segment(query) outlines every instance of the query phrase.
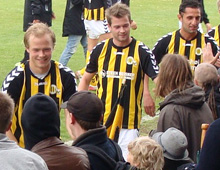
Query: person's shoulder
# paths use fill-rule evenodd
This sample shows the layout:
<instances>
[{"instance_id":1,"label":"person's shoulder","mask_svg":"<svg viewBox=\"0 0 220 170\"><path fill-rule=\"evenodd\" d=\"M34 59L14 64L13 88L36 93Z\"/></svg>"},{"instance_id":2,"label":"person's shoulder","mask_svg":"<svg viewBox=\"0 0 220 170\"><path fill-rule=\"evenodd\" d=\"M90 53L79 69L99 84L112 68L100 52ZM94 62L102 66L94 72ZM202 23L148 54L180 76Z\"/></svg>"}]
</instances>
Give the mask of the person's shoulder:
<instances>
[{"instance_id":1,"label":"person's shoulder","mask_svg":"<svg viewBox=\"0 0 220 170\"><path fill-rule=\"evenodd\" d=\"M7 92L7 90L11 84L13 86L16 85L17 87L16 82L20 82L18 83L22 82L22 78L24 77L24 64L22 64L15 67L15 68L11 70L7 76L6 76L4 81L3 82L2 87L2 91Z\"/></svg>"},{"instance_id":2,"label":"person's shoulder","mask_svg":"<svg viewBox=\"0 0 220 170\"><path fill-rule=\"evenodd\" d=\"M204 36L206 40L213 41L215 41L214 38L207 33L208 34L201 33L199 33L203 35L201 36Z\"/></svg>"},{"instance_id":3,"label":"person's shoulder","mask_svg":"<svg viewBox=\"0 0 220 170\"><path fill-rule=\"evenodd\" d=\"M75 75L73 71L68 67L63 65L60 63L56 61L54 61L55 66L60 70L61 76L63 75L61 74L69 75L75 77Z\"/></svg>"},{"instance_id":4,"label":"person's shoulder","mask_svg":"<svg viewBox=\"0 0 220 170\"><path fill-rule=\"evenodd\" d=\"M30 165L33 169L33 170L37 169L35 170L39 169L46 170L48 169L46 164L44 160L37 154L25 149L18 147L17 150L19 152L16 152L20 154L16 155L20 157L17 157L23 159L20 161L25 161L25 162L30 164ZM28 167L27 168L28 170Z\"/></svg>"},{"instance_id":5,"label":"person's shoulder","mask_svg":"<svg viewBox=\"0 0 220 170\"><path fill-rule=\"evenodd\" d=\"M146 54L150 56L153 56L154 59L154 56L150 48L142 42L141 41L137 41L139 48L140 55L141 54L147 55Z\"/></svg>"},{"instance_id":6,"label":"person's shoulder","mask_svg":"<svg viewBox=\"0 0 220 170\"><path fill-rule=\"evenodd\" d=\"M174 32L170 32L166 34L161 37L160 37L158 41L162 40L163 39L171 37L175 32L178 32L176 31L172 31Z\"/></svg>"}]
</instances>

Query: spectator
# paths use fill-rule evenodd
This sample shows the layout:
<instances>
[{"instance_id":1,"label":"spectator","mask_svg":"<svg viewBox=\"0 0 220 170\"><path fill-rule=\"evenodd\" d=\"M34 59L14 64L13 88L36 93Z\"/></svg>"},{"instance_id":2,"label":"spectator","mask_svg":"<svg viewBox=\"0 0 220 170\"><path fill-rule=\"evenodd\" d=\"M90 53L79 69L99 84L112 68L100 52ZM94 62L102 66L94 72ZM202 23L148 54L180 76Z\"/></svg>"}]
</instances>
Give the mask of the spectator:
<instances>
[{"instance_id":1,"label":"spectator","mask_svg":"<svg viewBox=\"0 0 220 170\"><path fill-rule=\"evenodd\" d=\"M67 0L66 6L65 15L63 23L63 37L68 37L68 40L65 48L61 55L60 60L59 62L65 66L66 66L68 62L72 55L76 52L77 46L80 42L83 48L85 58L86 57L87 49L87 38L84 23L82 16L83 14L83 0Z\"/></svg>"},{"instance_id":2,"label":"spectator","mask_svg":"<svg viewBox=\"0 0 220 170\"><path fill-rule=\"evenodd\" d=\"M214 38L218 45L219 47L220 45L220 34L219 33L220 29L220 25L218 25L214 27L208 32L208 35ZM217 0L217 4L219 15L220 13L220 0Z\"/></svg>"},{"instance_id":3,"label":"spectator","mask_svg":"<svg viewBox=\"0 0 220 170\"><path fill-rule=\"evenodd\" d=\"M203 145L200 155L199 160L199 162L196 168L196 170L209 170L207 169L214 170L219 170L220 168L220 160L219 162L220 149L219 145L220 139L219 132L220 134L220 119L217 119L210 125L206 133L206 134Z\"/></svg>"},{"instance_id":4,"label":"spectator","mask_svg":"<svg viewBox=\"0 0 220 170\"><path fill-rule=\"evenodd\" d=\"M11 119L13 114L14 108L14 102L12 98L7 94L0 92L0 108L1 106L0 113L0 159L1 169L8 170L15 170L13 169L20 170L28 169L35 170L48 170L47 166L43 159L39 156L36 154L24 149L19 147L16 143L16 142L9 140L5 134L8 129L10 129L11 123Z\"/></svg>"},{"instance_id":5,"label":"spectator","mask_svg":"<svg viewBox=\"0 0 220 170\"><path fill-rule=\"evenodd\" d=\"M52 98L41 93L38 93L28 99L24 106L23 112L21 120L24 133L25 148L34 152L41 156L45 161L47 165L50 170L89 170L90 168L89 161L86 153L82 149L75 147L71 147L64 144L60 139L60 119L59 114L56 103Z\"/></svg>"},{"instance_id":6,"label":"spectator","mask_svg":"<svg viewBox=\"0 0 220 170\"><path fill-rule=\"evenodd\" d=\"M188 145L189 157L196 163L196 156L197 152L200 148L201 130L201 123L211 123L213 120L212 113L208 105L205 101L204 91L200 87L193 85L193 78L190 66L186 58L180 55L176 54L168 54L163 57L160 67L160 70L156 84L156 91L155 89L156 96L165 97L164 101L160 103L160 114L157 126L157 132L165 132L168 128L173 127L177 128L184 133L188 141Z\"/></svg>"},{"instance_id":7,"label":"spectator","mask_svg":"<svg viewBox=\"0 0 220 170\"><path fill-rule=\"evenodd\" d=\"M219 78L217 69L211 64L207 63L201 63L196 67L195 72L194 80L195 84L201 87L205 92L205 98L212 112L214 120L220 117L220 103Z\"/></svg>"},{"instance_id":8,"label":"spectator","mask_svg":"<svg viewBox=\"0 0 220 170\"><path fill-rule=\"evenodd\" d=\"M189 154L187 148L188 144L186 136L179 130L175 128L171 127L172 128L168 128L165 132L158 132L154 134L153 134L152 138L163 148L163 154L165 162L165 164L163 168L163 170L179 170L179 168L184 166L188 165L193 162L189 157Z\"/></svg>"},{"instance_id":9,"label":"spectator","mask_svg":"<svg viewBox=\"0 0 220 170\"><path fill-rule=\"evenodd\" d=\"M69 68L63 66L57 62L52 60L51 59L55 44L56 39L53 31L49 27L42 23L36 23L27 30L24 36L24 43L26 48L30 55L30 60L27 62L17 66L8 74L3 83L2 87L2 91L9 94L13 99L15 103L15 108L12 121L12 127L7 133L10 139L17 141L21 147L24 147L23 129L21 123L21 117L24 105L27 100L32 96L40 92L47 95L52 97L56 103L59 110L62 101L67 101L72 94L76 92L77 89L74 74Z\"/></svg>"},{"instance_id":10,"label":"spectator","mask_svg":"<svg viewBox=\"0 0 220 170\"><path fill-rule=\"evenodd\" d=\"M84 149L85 145L91 146L95 146L99 148L115 161L118 161L122 154L118 155L116 150L120 149L118 145L112 141L107 137L106 128L103 126L101 126L101 123L103 111L103 105L100 99L94 94L90 92L86 91L81 91L72 95L68 101L63 106L69 112L70 124L69 124L72 134L75 138L73 145ZM111 168L109 167L95 155L91 153L87 152L91 167L92 170L111 170Z\"/></svg>"},{"instance_id":11,"label":"spectator","mask_svg":"<svg viewBox=\"0 0 220 170\"><path fill-rule=\"evenodd\" d=\"M163 151L160 145L154 141L154 140L147 136L142 136L144 137L139 137L137 138L133 141L129 143L128 148L129 153L128 154L127 161L132 165L136 167L141 170L147 169L150 170L162 170L164 164Z\"/></svg>"}]
</instances>

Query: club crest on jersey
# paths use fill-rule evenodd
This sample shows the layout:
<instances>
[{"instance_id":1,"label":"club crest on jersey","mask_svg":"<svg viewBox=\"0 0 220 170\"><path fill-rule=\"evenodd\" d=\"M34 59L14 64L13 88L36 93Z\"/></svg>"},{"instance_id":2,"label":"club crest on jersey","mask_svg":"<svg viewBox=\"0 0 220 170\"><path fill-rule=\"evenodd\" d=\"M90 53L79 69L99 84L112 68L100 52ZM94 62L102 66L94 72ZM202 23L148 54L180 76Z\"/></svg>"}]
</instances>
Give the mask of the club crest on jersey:
<instances>
[{"instance_id":1,"label":"club crest on jersey","mask_svg":"<svg viewBox=\"0 0 220 170\"><path fill-rule=\"evenodd\" d=\"M132 56L128 56L126 62L128 65L137 65L137 63Z\"/></svg>"},{"instance_id":2,"label":"club crest on jersey","mask_svg":"<svg viewBox=\"0 0 220 170\"><path fill-rule=\"evenodd\" d=\"M60 90L58 89L56 85L52 84L50 88L50 94L52 95L56 94L60 94Z\"/></svg>"},{"instance_id":3,"label":"club crest on jersey","mask_svg":"<svg viewBox=\"0 0 220 170\"><path fill-rule=\"evenodd\" d=\"M202 55L202 49L199 47L197 47L195 51L195 54L198 55Z\"/></svg>"}]
</instances>

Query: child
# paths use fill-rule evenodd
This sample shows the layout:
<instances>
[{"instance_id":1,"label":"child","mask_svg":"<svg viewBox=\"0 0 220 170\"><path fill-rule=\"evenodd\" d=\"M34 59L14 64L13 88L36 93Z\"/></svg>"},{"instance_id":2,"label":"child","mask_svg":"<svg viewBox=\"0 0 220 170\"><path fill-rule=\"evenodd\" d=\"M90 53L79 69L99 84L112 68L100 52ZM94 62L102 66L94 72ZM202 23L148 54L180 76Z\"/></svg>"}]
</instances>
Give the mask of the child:
<instances>
[{"instance_id":1,"label":"child","mask_svg":"<svg viewBox=\"0 0 220 170\"><path fill-rule=\"evenodd\" d=\"M129 143L128 148L129 153L127 157L127 161L133 166L137 167L138 169L145 170L162 170L164 164L163 151L160 145L155 142L154 140L147 136L142 136L144 137L139 137L137 138L133 141Z\"/></svg>"}]
</instances>

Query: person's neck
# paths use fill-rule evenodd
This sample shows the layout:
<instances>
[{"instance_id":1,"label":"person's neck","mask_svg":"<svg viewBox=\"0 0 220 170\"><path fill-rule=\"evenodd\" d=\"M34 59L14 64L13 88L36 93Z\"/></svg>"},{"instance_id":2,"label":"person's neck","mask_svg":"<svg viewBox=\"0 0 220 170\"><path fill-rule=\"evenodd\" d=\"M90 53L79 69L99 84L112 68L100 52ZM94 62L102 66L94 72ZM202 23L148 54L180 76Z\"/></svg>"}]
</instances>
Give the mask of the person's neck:
<instances>
[{"instance_id":1,"label":"person's neck","mask_svg":"<svg viewBox=\"0 0 220 170\"><path fill-rule=\"evenodd\" d=\"M198 32L192 33L188 33L186 32L182 29L180 29L180 33L182 37L186 40L190 41L191 40L196 36Z\"/></svg>"},{"instance_id":2,"label":"person's neck","mask_svg":"<svg viewBox=\"0 0 220 170\"><path fill-rule=\"evenodd\" d=\"M80 125L78 123L77 126L76 124L72 130L75 132L73 134L76 139L80 136L86 132L88 132L86 130L82 129Z\"/></svg>"},{"instance_id":3,"label":"person's neck","mask_svg":"<svg viewBox=\"0 0 220 170\"><path fill-rule=\"evenodd\" d=\"M132 39L130 36L129 39L126 41L120 42L122 41L117 41L117 40L113 38L113 43L118 47L125 47L131 43Z\"/></svg>"},{"instance_id":4,"label":"person's neck","mask_svg":"<svg viewBox=\"0 0 220 170\"><path fill-rule=\"evenodd\" d=\"M43 68L37 68L32 66L30 62L30 69L33 74L44 74L48 72L51 66L51 65L50 63L47 67Z\"/></svg>"}]
</instances>

